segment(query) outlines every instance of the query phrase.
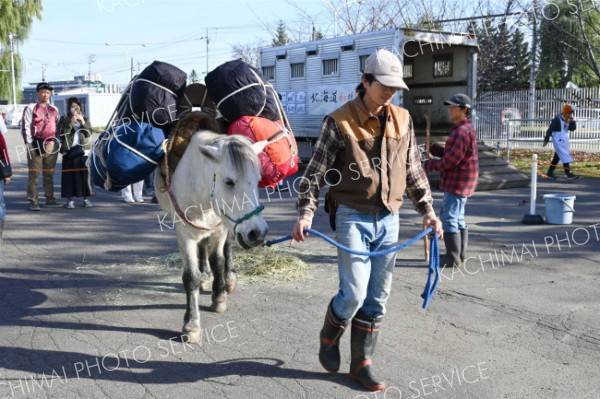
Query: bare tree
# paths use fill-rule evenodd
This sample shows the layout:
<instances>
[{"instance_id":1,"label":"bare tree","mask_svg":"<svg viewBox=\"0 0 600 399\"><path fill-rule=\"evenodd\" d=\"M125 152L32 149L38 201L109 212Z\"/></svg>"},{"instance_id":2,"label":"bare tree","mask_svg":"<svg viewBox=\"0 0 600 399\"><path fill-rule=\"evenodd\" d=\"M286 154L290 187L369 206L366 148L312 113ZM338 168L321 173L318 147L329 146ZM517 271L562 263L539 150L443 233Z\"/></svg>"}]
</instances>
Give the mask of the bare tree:
<instances>
[{"instance_id":1,"label":"bare tree","mask_svg":"<svg viewBox=\"0 0 600 399\"><path fill-rule=\"evenodd\" d=\"M234 58L240 58L247 63L260 69L260 49L265 46L265 42L259 41L252 44L240 44L234 45L232 49Z\"/></svg>"}]
</instances>

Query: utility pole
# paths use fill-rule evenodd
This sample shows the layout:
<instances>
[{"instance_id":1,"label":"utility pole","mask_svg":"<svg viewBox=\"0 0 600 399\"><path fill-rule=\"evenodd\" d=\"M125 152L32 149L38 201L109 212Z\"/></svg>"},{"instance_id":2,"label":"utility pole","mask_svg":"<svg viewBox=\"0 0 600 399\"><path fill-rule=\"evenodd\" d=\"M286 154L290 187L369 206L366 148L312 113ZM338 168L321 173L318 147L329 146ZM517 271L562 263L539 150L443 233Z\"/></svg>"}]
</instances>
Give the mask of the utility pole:
<instances>
[{"instance_id":1,"label":"utility pole","mask_svg":"<svg viewBox=\"0 0 600 399\"><path fill-rule=\"evenodd\" d=\"M89 54L88 59L89 68L88 69L88 80L92 81L91 65L94 61L95 63L95 55L93 54Z\"/></svg>"},{"instance_id":2,"label":"utility pole","mask_svg":"<svg viewBox=\"0 0 600 399\"><path fill-rule=\"evenodd\" d=\"M10 54L11 58L11 68L12 90L13 110L17 109L16 108L16 93L15 76L14 55L14 40L13 40L16 35L12 34L14 33L9 33Z\"/></svg>"},{"instance_id":3,"label":"utility pole","mask_svg":"<svg viewBox=\"0 0 600 399\"><path fill-rule=\"evenodd\" d=\"M209 70L209 46L210 40L208 32L208 28L206 28L206 32L205 36L198 38L201 40L205 40L206 44L206 70L205 74L208 74Z\"/></svg>"},{"instance_id":4,"label":"utility pole","mask_svg":"<svg viewBox=\"0 0 600 399\"><path fill-rule=\"evenodd\" d=\"M46 81L46 77L45 75L47 67L46 65L42 65L42 81L44 82Z\"/></svg>"},{"instance_id":5,"label":"utility pole","mask_svg":"<svg viewBox=\"0 0 600 399\"><path fill-rule=\"evenodd\" d=\"M535 100L536 72L536 64L537 42L537 19L536 12L538 3L537 0L534 0L533 7L531 12L531 16L533 28L531 57L530 72L530 84L528 96L528 119L535 119L535 112L534 108Z\"/></svg>"}]
</instances>

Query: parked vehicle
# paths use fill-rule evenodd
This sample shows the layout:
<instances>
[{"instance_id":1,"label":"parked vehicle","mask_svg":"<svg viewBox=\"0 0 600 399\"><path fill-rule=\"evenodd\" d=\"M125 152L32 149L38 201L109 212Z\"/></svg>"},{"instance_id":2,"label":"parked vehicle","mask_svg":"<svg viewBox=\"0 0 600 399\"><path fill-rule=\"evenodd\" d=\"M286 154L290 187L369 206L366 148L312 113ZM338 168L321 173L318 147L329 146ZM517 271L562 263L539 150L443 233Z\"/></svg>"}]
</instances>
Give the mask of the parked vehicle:
<instances>
[{"instance_id":1,"label":"parked vehicle","mask_svg":"<svg viewBox=\"0 0 600 399\"><path fill-rule=\"evenodd\" d=\"M311 157L313 144L318 136L323 117L353 98L366 58L377 49L386 48L398 54L403 63L405 81L410 90L402 92L394 98L394 103L408 109L417 128L425 127L425 113L432 112L432 125L450 125L443 101L459 91L475 98L477 75L476 71L478 50L476 37L471 34L396 28L314 41L261 49L261 65L264 78L271 82L280 95L298 144L300 158L305 160Z\"/></svg>"}]
</instances>

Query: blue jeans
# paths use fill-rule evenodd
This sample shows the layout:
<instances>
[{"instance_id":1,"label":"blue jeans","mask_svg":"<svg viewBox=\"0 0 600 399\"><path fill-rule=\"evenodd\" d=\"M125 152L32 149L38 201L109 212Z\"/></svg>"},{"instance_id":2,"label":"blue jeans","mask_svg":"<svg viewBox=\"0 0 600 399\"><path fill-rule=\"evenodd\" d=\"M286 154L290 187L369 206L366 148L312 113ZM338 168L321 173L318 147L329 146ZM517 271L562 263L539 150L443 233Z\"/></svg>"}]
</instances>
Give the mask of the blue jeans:
<instances>
[{"instance_id":1,"label":"blue jeans","mask_svg":"<svg viewBox=\"0 0 600 399\"><path fill-rule=\"evenodd\" d=\"M0 178L0 220L2 220L5 218L6 210L6 206L4 198L4 185L5 187L4 179Z\"/></svg>"},{"instance_id":2,"label":"blue jeans","mask_svg":"<svg viewBox=\"0 0 600 399\"><path fill-rule=\"evenodd\" d=\"M393 272L395 264L396 252L384 256L370 257L354 255L342 250L338 249L339 291L333 299L332 308L335 316L343 322L349 322L359 310L362 316L369 318L378 318L385 314L385 306L391 290ZM346 206L340 204L336 213L337 238L340 243L352 249L360 251L371 252L388 249L396 245L398 241L399 225L399 216L386 210L371 215L362 213Z\"/></svg>"},{"instance_id":3,"label":"blue jeans","mask_svg":"<svg viewBox=\"0 0 600 399\"><path fill-rule=\"evenodd\" d=\"M456 233L463 229L467 228L464 218L465 210L465 206L468 198L454 194L445 192L443 199L443 205L440 214L440 218L442 222L444 233Z\"/></svg>"}]
</instances>

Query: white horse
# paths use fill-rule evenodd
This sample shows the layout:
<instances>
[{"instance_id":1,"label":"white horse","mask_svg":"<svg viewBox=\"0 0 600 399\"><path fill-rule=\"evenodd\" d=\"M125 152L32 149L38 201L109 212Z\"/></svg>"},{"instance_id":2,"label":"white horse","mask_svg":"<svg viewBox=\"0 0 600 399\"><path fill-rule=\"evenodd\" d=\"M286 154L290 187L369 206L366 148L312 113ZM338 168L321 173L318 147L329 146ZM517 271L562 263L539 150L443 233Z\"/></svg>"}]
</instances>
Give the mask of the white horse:
<instances>
[{"instance_id":1,"label":"white horse","mask_svg":"<svg viewBox=\"0 0 600 399\"><path fill-rule=\"evenodd\" d=\"M242 248L251 248L262 243L268 231L268 225L260 213L263 208L258 202L257 187L260 180L260 168L258 156L267 142L252 143L244 137L236 135L229 136L201 130L193 135L174 172L169 187L158 169L155 175L156 194L160 205L173 221L183 262L183 281L186 292L187 305L182 332L189 342L199 342L201 338L199 307L200 270L199 261L209 262L214 276L211 310L221 312L226 310L227 293L235 290L235 275L233 270L226 271L224 250L228 234L232 234Z\"/></svg>"}]
</instances>

